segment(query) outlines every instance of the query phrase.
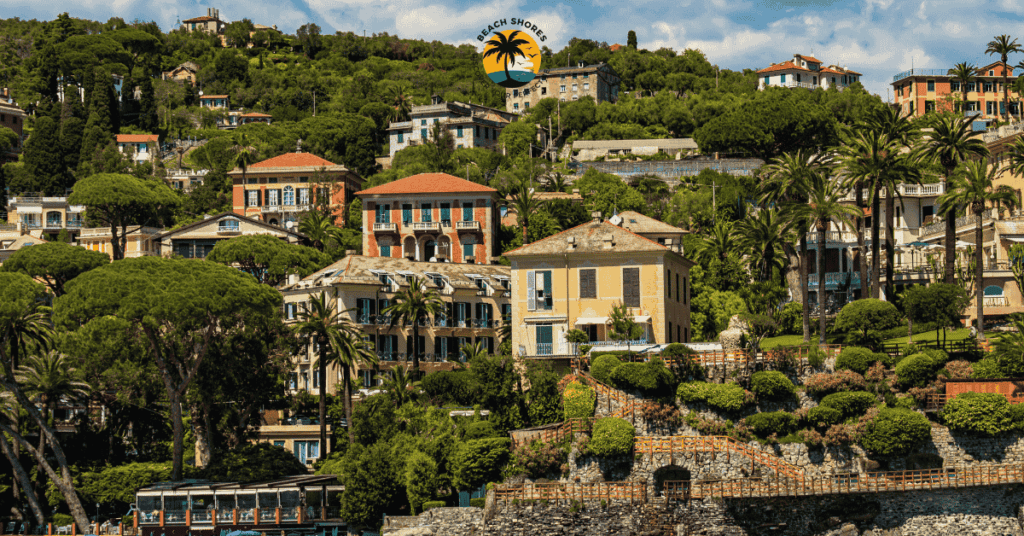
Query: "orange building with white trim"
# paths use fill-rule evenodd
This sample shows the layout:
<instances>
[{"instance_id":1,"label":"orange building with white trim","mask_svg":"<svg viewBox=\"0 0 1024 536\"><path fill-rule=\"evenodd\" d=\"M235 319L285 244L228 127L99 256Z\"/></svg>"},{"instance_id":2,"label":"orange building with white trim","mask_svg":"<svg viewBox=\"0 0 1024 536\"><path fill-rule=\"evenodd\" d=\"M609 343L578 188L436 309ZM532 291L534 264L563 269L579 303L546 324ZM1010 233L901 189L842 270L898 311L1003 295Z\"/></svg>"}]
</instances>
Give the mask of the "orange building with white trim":
<instances>
[{"instance_id":1,"label":"orange building with white trim","mask_svg":"<svg viewBox=\"0 0 1024 536\"><path fill-rule=\"evenodd\" d=\"M960 82L954 79L948 69L926 69L916 68L895 75L892 82L895 104L900 107L902 112L914 116L921 116L930 111L952 111L962 109L967 112L974 112L980 119L993 120L1003 114L1003 74L1006 70L1010 87L1009 96L1009 106L1011 114L1020 116L1020 95L1011 88L1014 80L1013 67L998 61L976 69L976 79L968 85L965 92L960 86ZM963 108L956 105L963 100Z\"/></svg>"}]
</instances>

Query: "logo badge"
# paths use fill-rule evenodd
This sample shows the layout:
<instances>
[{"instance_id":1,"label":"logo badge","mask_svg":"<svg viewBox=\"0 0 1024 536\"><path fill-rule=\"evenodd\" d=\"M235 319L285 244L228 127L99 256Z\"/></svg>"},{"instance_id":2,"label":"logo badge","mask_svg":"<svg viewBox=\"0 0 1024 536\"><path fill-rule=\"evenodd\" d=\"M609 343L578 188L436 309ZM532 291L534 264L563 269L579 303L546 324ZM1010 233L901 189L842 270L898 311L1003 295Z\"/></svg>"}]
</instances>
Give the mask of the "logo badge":
<instances>
[{"instance_id":1,"label":"logo badge","mask_svg":"<svg viewBox=\"0 0 1024 536\"><path fill-rule=\"evenodd\" d=\"M532 81L541 67L541 58L540 49L533 37L527 33L520 30L507 30L492 33L490 39L486 41L483 54L483 64L488 77L494 82L506 88L519 88Z\"/></svg>"}]
</instances>

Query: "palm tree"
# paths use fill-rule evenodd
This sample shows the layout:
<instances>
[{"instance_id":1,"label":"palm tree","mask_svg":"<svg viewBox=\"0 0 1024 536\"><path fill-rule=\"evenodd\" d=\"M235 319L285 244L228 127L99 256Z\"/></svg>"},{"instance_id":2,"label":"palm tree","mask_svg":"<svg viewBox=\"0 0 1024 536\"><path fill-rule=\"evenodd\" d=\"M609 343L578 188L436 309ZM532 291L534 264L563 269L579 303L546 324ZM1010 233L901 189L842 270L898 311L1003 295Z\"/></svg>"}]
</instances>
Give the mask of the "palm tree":
<instances>
[{"instance_id":1,"label":"palm tree","mask_svg":"<svg viewBox=\"0 0 1024 536\"><path fill-rule=\"evenodd\" d=\"M972 121L965 117L955 117L941 116L931 132L925 133L924 155L935 161L944 169L944 181L948 187L955 170L961 163L972 157L988 156L988 150L983 141L973 136ZM945 250L944 283L955 284L956 236L956 215L958 211L955 206L944 206L940 209L945 215Z\"/></svg>"},{"instance_id":2,"label":"palm tree","mask_svg":"<svg viewBox=\"0 0 1024 536\"><path fill-rule=\"evenodd\" d=\"M714 260L724 260L735 253L738 249L739 245L735 236L733 222L722 220L715 225L711 233L704 237L700 243L700 247L695 256L697 260L703 263L709 263Z\"/></svg>"},{"instance_id":3,"label":"palm tree","mask_svg":"<svg viewBox=\"0 0 1024 536\"><path fill-rule=\"evenodd\" d=\"M825 163L821 155L814 154L808 155L799 150L795 153L786 153L774 159L765 168L765 180L760 187L763 204L777 204L798 206L806 201L810 174ZM799 232L798 273L799 285L801 290L803 341L810 342L810 315L808 273L809 257L807 239L808 222L801 217L794 224Z\"/></svg>"},{"instance_id":4,"label":"palm tree","mask_svg":"<svg viewBox=\"0 0 1024 536\"><path fill-rule=\"evenodd\" d=\"M418 278L410 277L408 288L400 290L395 296L393 304L385 308L382 313L391 317L389 328L393 328L400 323L407 325L411 324L413 329L412 346L414 379L418 379L420 375L420 363L419 330L420 324L428 322L436 315L444 311L445 307L437 291L430 288Z\"/></svg>"},{"instance_id":5,"label":"palm tree","mask_svg":"<svg viewBox=\"0 0 1024 536\"><path fill-rule=\"evenodd\" d=\"M237 147L237 152L232 163L242 170L242 183L246 185L246 169L257 161L255 152L250 145L250 141L247 134L241 133L236 136L235 143Z\"/></svg>"},{"instance_id":6,"label":"palm tree","mask_svg":"<svg viewBox=\"0 0 1024 536\"><path fill-rule=\"evenodd\" d=\"M564 175L560 172L555 172L549 175L547 182L545 185L549 192L564 192L569 183L567 181Z\"/></svg>"},{"instance_id":7,"label":"palm tree","mask_svg":"<svg viewBox=\"0 0 1024 536\"><path fill-rule=\"evenodd\" d=\"M332 350L336 353L347 342L342 339L348 330L355 329L353 325L341 318L338 309L337 290L330 298L325 291L311 297L309 301L301 304L297 317L298 321L290 327L293 332L318 354L316 361L319 389L320 446L323 452L327 444L326 419L326 390L327 365L330 360L329 354ZM348 381L344 387L348 390ZM352 437L350 425L350 442Z\"/></svg>"},{"instance_id":8,"label":"palm tree","mask_svg":"<svg viewBox=\"0 0 1024 536\"><path fill-rule=\"evenodd\" d=\"M460 348L460 352L465 363L470 363L475 359L481 357L486 357L488 353L482 341L472 344L465 344Z\"/></svg>"},{"instance_id":9,"label":"palm tree","mask_svg":"<svg viewBox=\"0 0 1024 536\"><path fill-rule=\"evenodd\" d=\"M15 372L15 378L29 398L39 398L43 416L51 425L56 404L62 399L81 400L88 398L91 388L88 384L79 380L79 375L66 356L53 349L43 354L29 357Z\"/></svg>"},{"instance_id":10,"label":"palm tree","mask_svg":"<svg viewBox=\"0 0 1024 536\"><path fill-rule=\"evenodd\" d=\"M807 177L807 203L795 206L793 210L800 217L812 223L817 233L817 254L819 327L819 344L825 344L826 316L825 254L826 236L830 223L834 221L843 225L854 226L853 218L860 212L857 208L841 203L847 192L841 181L834 180L826 168L810 172Z\"/></svg>"},{"instance_id":11,"label":"palm tree","mask_svg":"<svg viewBox=\"0 0 1024 536\"><path fill-rule=\"evenodd\" d=\"M498 62L503 62L504 72L506 77L505 81L498 84L507 87L511 87L519 83L512 80L508 68L510 63L514 64L516 56L525 56L522 46L530 44L528 40L515 37L521 32L517 30L510 33L507 38L503 33L496 33L493 38L486 43L486 49L483 56L485 57L495 56Z\"/></svg>"},{"instance_id":12,"label":"palm tree","mask_svg":"<svg viewBox=\"0 0 1024 536\"><path fill-rule=\"evenodd\" d=\"M976 217L975 242L974 248L975 256L975 266L977 321L978 337L984 341L984 284L983 280L984 264L983 229L983 214L986 208L986 204L1016 206L1017 202L1015 191L1008 186L996 186L995 182L1002 171L998 166L990 166L983 158L965 162L947 185L947 191L938 199L943 206L966 206Z\"/></svg>"},{"instance_id":13,"label":"palm tree","mask_svg":"<svg viewBox=\"0 0 1024 536\"><path fill-rule=\"evenodd\" d=\"M381 387L394 397L397 406L400 407L408 400L414 399L419 389L420 385L420 381L414 381L401 364L393 368Z\"/></svg>"},{"instance_id":14,"label":"palm tree","mask_svg":"<svg viewBox=\"0 0 1024 536\"><path fill-rule=\"evenodd\" d=\"M335 325L336 336L329 339L330 351L327 355L328 364L333 364L339 367L342 373L343 401L350 444L354 442L354 429L351 425L352 420L352 383L351 372L362 364L369 365L374 365L378 362L372 343L363 340L360 327L347 318L339 316ZM320 367L322 358L318 357L314 364L321 375L321 389L326 389L326 366ZM321 400L326 399L322 395Z\"/></svg>"},{"instance_id":15,"label":"palm tree","mask_svg":"<svg viewBox=\"0 0 1024 536\"><path fill-rule=\"evenodd\" d=\"M987 55L995 54L999 55L1004 68L1003 74L1004 112L1009 120L1008 91L1008 75L1007 71L1008 63L1008 57L1010 53L1022 52L1022 49L1015 38L1011 40L1010 36L1003 34L1004 35L995 36L993 40L988 43L985 51Z\"/></svg>"},{"instance_id":16,"label":"palm tree","mask_svg":"<svg viewBox=\"0 0 1024 536\"><path fill-rule=\"evenodd\" d=\"M752 273L761 281L771 281L774 269L782 270L782 245L791 239L792 223L786 219L778 208L761 209L756 214L741 222L736 227L739 245L749 251L749 262Z\"/></svg>"},{"instance_id":17,"label":"palm tree","mask_svg":"<svg viewBox=\"0 0 1024 536\"><path fill-rule=\"evenodd\" d=\"M8 349L10 362L4 364L10 366L12 371L20 367L20 356L32 346L36 346L43 351L48 349L52 334L50 319L50 308L36 302L29 307L4 318L0 322L0 343Z\"/></svg>"},{"instance_id":18,"label":"palm tree","mask_svg":"<svg viewBox=\"0 0 1024 536\"><path fill-rule=\"evenodd\" d=\"M313 247L322 252L331 236L331 231L334 227L332 220L330 217L318 211L311 211L300 222L298 228L299 232L306 236L311 242Z\"/></svg>"},{"instance_id":19,"label":"palm tree","mask_svg":"<svg viewBox=\"0 0 1024 536\"><path fill-rule=\"evenodd\" d=\"M512 198L511 203L512 208L516 211L518 221L522 228L523 238L523 245L528 244L528 227L530 218L543 205L543 201L537 198L527 182L523 181L513 188L511 194Z\"/></svg>"},{"instance_id":20,"label":"palm tree","mask_svg":"<svg viewBox=\"0 0 1024 536\"><path fill-rule=\"evenodd\" d=\"M966 62L962 62L957 64L952 68L948 70L948 73L953 79L958 81L960 85L962 98L961 111L964 111L965 104L967 99L968 86L975 78L977 71L977 67Z\"/></svg>"},{"instance_id":21,"label":"palm tree","mask_svg":"<svg viewBox=\"0 0 1024 536\"><path fill-rule=\"evenodd\" d=\"M396 121L400 122L408 119L411 111L411 101L405 93L402 87L394 86L390 90L390 96L393 108L392 118Z\"/></svg>"}]
</instances>

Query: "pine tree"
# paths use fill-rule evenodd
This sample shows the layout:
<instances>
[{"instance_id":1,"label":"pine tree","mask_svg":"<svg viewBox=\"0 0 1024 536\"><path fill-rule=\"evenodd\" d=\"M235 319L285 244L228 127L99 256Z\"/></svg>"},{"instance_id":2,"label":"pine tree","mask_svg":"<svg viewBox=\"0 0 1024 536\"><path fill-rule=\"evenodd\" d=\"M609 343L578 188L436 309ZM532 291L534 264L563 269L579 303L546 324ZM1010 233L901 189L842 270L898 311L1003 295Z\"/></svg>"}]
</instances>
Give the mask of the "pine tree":
<instances>
[{"instance_id":1,"label":"pine tree","mask_svg":"<svg viewBox=\"0 0 1024 536\"><path fill-rule=\"evenodd\" d=\"M627 36L627 46L635 50L637 47L637 36L635 31L630 30Z\"/></svg>"},{"instance_id":2,"label":"pine tree","mask_svg":"<svg viewBox=\"0 0 1024 536\"><path fill-rule=\"evenodd\" d=\"M94 76L94 82L89 101L89 113L82 140L79 167L79 176L85 176L93 173L92 163L97 153L105 148L114 140L110 109L110 102L113 91L110 76L98 70Z\"/></svg>"},{"instance_id":3,"label":"pine tree","mask_svg":"<svg viewBox=\"0 0 1024 536\"><path fill-rule=\"evenodd\" d=\"M150 132L156 129L157 125L156 121L157 115L157 109L154 90L151 78L146 76L141 85L141 94L139 127L143 130Z\"/></svg>"},{"instance_id":4,"label":"pine tree","mask_svg":"<svg viewBox=\"0 0 1024 536\"><path fill-rule=\"evenodd\" d=\"M36 120L34 129L25 144L24 160L27 171L34 177L34 184L47 195L53 195L62 193L64 167L60 152L54 149L60 147L59 124L51 115L44 115Z\"/></svg>"}]
</instances>

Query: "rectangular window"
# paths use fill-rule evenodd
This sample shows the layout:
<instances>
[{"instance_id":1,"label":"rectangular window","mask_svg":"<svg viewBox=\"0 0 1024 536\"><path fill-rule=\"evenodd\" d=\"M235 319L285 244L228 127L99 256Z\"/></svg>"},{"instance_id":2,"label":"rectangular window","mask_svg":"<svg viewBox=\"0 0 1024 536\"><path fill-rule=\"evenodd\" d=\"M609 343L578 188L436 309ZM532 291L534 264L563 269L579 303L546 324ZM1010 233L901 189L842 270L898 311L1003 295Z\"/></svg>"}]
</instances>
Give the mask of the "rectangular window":
<instances>
[{"instance_id":1,"label":"rectangular window","mask_svg":"<svg viewBox=\"0 0 1024 536\"><path fill-rule=\"evenodd\" d=\"M546 87L542 87L541 90L541 96L546 95L547 91L547 89Z\"/></svg>"},{"instance_id":2,"label":"rectangular window","mask_svg":"<svg viewBox=\"0 0 1024 536\"><path fill-rule=\"evenodd\" d=\"M411 224L413 220L412 215L412 204L402 204L402 219L403 225L407 225Z\"/></svg>"},{"instance_id":3,"label":"rectangular window","mask_svg":"<svg viewBox=\"0 0 1024 536\"><path fill-rule=\"evenodd\" d=\"M950 89L955 92L960 90L960 82L958 81L951 81L950 84ZM903 95L902 88L901 89L901 96Z\"/></svg>"},{"instance_id":4,"label":"rectangular window","mask_svg":"<svg viewBox=\"0 0 1024 536\"><path fill-rule=\"evenodd\" d=\"M475 131L475 137L480 137L480 129L479 125L474 127Z\"/></svg>"},{"instance_id":5,"label":"rectangular window","mask_svg":"<svg viewBox=\"0 0 1024 536\"><path fill-rule=\"evenodd\" d=\"M572 91L575 92L578 90L578 85L576 84L572 84Z\"/></svg>"},{"instance_id":6,"label":"rectangular window","mask_svg":"<svg viewBox=\"0 0 1024 536\"><path fill-rule=\"evenodd\" d=\"M565 93L566 91L566 86L564 85L560 85L560 93Z\"/></svg>"},{"instance_id":7,"label":"rectangular window","mask_svg":"<svg viewBox=\"0 0 1024 536\"><path fill-rule=\"evenodd\" d=\"M375 212L375 223L390 223L390 204L380 204L376 205Z\"/></svg>"},{"instance_id":8,"label":"rectangular window","mask_svg":"<svg viewBox=\"0 0 1024 536\"><path fill-rule=\"evenodd\" d=\"M928 80L927 83L927 91L932 92L936 91L935 90L935 81L933 80Z\"/></svg>"},{"instance_id":9,"label":"rectangular window","mask_svg":"<svg viewBox=\"0 0 1024 536\"><path fill-rule=\"evenodd\" d=\"M640 290L639 286L640 281L639 268L634 266L633 268L623 268L623 304L627 307L640 307Z\"/></svg>"},{"instance_id":10,"label":"rectangular window","mask_svg":"<svg viewBox=\"0 0 1024 536\"><path fill-rule=\"evenodd\" d=\"M676 277L676 295L675 297L677 302L680 301L680 291L679 278L680 278L679 274L676 274L675 279Z\"/></svg>"},{"instance_id":11,"label":"rectangular window","mask_svg":"<svg viewBox=\"0 0 1024 536\"><path fill-rule=\"evenodd\" d=\"M421 204L421 222L428 223L432 222L431 206L429 203Z\"/></svg>"},{"instance_id":12,"label":"rectangular window","mask_svg":"<svg viewBox=\"0 0 1024 536\"><path fill-rule=\"evenodd\" d=\"M464 202L462 205L462 221L467 222L474 220L473 213L473 202Z\"/></svg>"},{"instance_id":13,"label":"rectangular window","mask_svg":"<svg viewBox=\"0 0 1024 536\"><path fill-rule=\"evenodd\" d=\"M519 95L519 90L517 89L513 89L512 92L512 96L514 97L518 97Z\"/></svg>"},{"instance_id":14,"label":"rectangular window","mask_svg":"<svg viewBox=\"0 0 1024 536\"><path fill-rule=\"evenodd\" d=\"M596 298L596 269L579 269L580 298Z\"/></svg>"},{"instance_id":15,"label":"rectangular window","mask_svg":"<svg viewBox=\"0 0 1024 536\"><path fill-rule=\"evenodd\" d=\"M421 122L421 126L425 126L427 124L427 120L426 119L422 119Z\"/></svg>"},{"instance_id":16,"label":"rectangular window","mask_svg":"<svg viewBox=\"0 0 1024 536\"><path fill-rule=\"evenodd\" d=\"M428 138L427 133L427 129L421 129L420 133L423 140L425 140Z\"/></svg>"},{"instance_id":17,"label":"rectangular window","mask_svg":"<svg viewBox=\"0 0 1024 536\"><path fill-rule=\"evenodd\" d=\"M248 190L247 193L247 206L252 207L259 205L259 192L256 190Z\"/></svg>"},{"instance_id":18,"label":"rectangular window","mask_svg":"<svg viewBox=\"0 0 1024 536\"><path fill-rule=\"evenodd\" d=\"M456 132L457 137L461 137L460 138L464 136L464 129L462 126L458 126L460 127L457 127Z\"/></svg>"},{"instance_id":19,"label":"rectangular window","mask_svg":"<svg viewBox=\"0 0 1024 536\"><path fill-rule=\"evenodd\" d=\"M290 303L285 305L286 319L290 320L294 320L296 317L296 304Z\"/></svg>"},{"instance_id":20,"label":"rectangular window","mask_svg":"<svg viewBox=\"0 0 1024 536\"><path fill-rule=\"evenodd\" d=\"M588 91L590 88L590 84L588 83L584 83L583 85L583 89L586 91Z\"/></svg>"},{"instance_id":21,"label":"rectangular window","mask_svg":"<svg viewBox=\"0 0 1024 536\"><path fill-rule=\"evenodd\" d=\"M552 332L552 326L549 324L536 325L536 337L537 355L553 355Z\"/></svg>"},{"instance_id":22,"label":"rectangular window","mask_svg":"<svg viewBox=\"0 0 1024 536\"><path fill-rule=\"evenodd\" d=\"M668 341L669 343L673 342L672 339L672 329L673 325L672 322L668 322Z\"/></svg>"},{"instance_id":23,"label":"rectangular window","mask_svg":"<svg viewBox=\"0 0 1024 536\"><path fill-rule=\"evenodd\" d=\"M786 81L786 76L785 74L781 74L780 77L780 83L783 83L783 85Z\"/></svg>"},{"instance_id":24,"label":"rectangular window","mask_svg":"<svg viewBox=\"0 0 1024 536\"><path fill-rule=\"evenodd\" d=\"M513 106L514 110L518 111L519 107L519 103L513 103Z\"/></svg>"},{"instance_id":25,"label":"rectangular window","mask_svg":"<svg viewBox=\"0 0 1024 536\"><path fill-rule=\"evenodd\" d=\"M528 271L528 310L552 310L553 306L552 285L552 273L549 269L545 271Z\"/></svg>"},{"instance_id":26,"label":"rectangular window","mask_svg":"<svg viewBox=\"0 0 1024 536\"><path fill-rule=\"evenodd\" d=\"M993 82L987 81L983 83L983 88L985 92L992 92L993 90Z\"/></svg>"},{"instance_id":27,"label":"rectangular window","mask_svg":"<svg viewBox=\"0 0 1024 536\"><path fill-rule=\"evenodd\" d=\"M298 195L299 199L298 204L301 205L308 205L310 201L310 192L309 188L298 188Z\"/></svg>"},{"instance_id":28,"label":"rectangular window","mask_svg":"<svg viewBox=\"0 0 1024 536\"><path fill-rule=\"evenodd\" d=\"M440 217L442 225L451 227L451 214L450 203L440 203Z\"/></svg>"},{"instance_id":29,"label":"rectangular window","mask_svg":"<svg viewBox=\"0 0 1024 536\"><path fill-rule=\"evenodd\" d=\"M397 143L404 143L404 133L400 132L398 133L397 134Z\"/></svg>"}]
</instances>

